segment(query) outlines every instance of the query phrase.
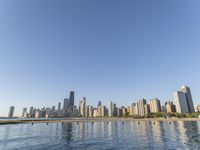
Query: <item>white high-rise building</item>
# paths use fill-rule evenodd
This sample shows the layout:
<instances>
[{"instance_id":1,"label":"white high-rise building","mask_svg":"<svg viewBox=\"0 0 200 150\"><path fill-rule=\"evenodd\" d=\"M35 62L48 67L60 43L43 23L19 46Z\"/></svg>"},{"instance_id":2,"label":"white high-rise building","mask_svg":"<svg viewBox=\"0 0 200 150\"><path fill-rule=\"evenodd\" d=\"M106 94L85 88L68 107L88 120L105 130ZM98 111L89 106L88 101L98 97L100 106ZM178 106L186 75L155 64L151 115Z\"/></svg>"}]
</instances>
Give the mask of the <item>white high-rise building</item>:
<instances>
[{"instance_id":1,"label":"white high-rise building","mask_svg":"<svg viewBox=\"0 0 200 150\"><path fill-rule=\"evenodd\" d=\"M86 97L82 97L82 100L80 102L80 113L82 117L86 117Z\"/></svg>"},{"instance_id":2,"label":"white high-rise building","mask_svg":"<svg viewBox=\"0 0 200 150\"><path fill-rule=\"evenodd\" d=\"M113 117L113 102L111 100L109 103L109 117Z\"/></svg>"},{"instance_id":3,"label":"white high-rise building","mask_svg":"<svg viewBox=\"0 0 200 150\"><path fill-rule=\"evenodd\" d=\"M89 117L93 117L93 108L90 104L89 109Z\"/></svg>"},{"instance_id":4,"label":"white high-rise building","mask_svg":"<svg viewBox=\"0 0 200 150\"><path fill-rule=\"evenodd\" d=\"M161 112L161 107L160 100L159 100L156 98L152 99L150 101L150 112L153 113Z\"/></svg>"}]
</instances>

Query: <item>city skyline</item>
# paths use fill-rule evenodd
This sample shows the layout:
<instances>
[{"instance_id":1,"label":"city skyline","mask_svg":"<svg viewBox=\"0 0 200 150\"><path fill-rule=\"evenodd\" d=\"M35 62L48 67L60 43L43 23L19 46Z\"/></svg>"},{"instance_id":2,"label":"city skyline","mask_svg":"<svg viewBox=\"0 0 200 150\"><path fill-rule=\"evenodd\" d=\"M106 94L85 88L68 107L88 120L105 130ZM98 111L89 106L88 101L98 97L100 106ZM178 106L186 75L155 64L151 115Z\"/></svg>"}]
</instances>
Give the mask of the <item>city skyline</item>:
<instances>
[{"instance_id":1,"label":"city skyline","mask_svg":"<svg viewBox=\"0 0 200 150\"><path fill-rule=\"evenodd\" d=\"M77 94L76 103L83 96L87 96L87 102L95 106L97 101L101 100L104 104L111 100L115 101L118 105L127 105L134 101L142 98L151 99L157 96L163 103L168 99L173 99L172 93L181 85L189 85L192 89L194 105L200 101L200 82L199 59L200 53L199 49L200 33L200 10L199 8L200 2L196 0L192 1L183 0L171 1L162 1L156 0L144 2L142 1L130 1L122 2L113 0L109 1L90 1L85 2L69 1L62 1L45 0L38 3L38 1L12 1L2 0L0 3L0 71L0 116L7 116L9 107L13 105L16 107L15 112L20 115L23 107L32 105L38 108L55 105L55 102L60 101L67 96L66 91L74 90Z\"/></svg>"},{"instance_id":2,"label":"city skyline","mask_svg":"<svg viewBox=\"0 0 200 150\"><path fill-rule=\"evenodd\" d=\"M174 112L183 113L192 113L196 111L195 109L195 105L198 107L200 106L199 104L193 104L193 100L191 91L189 86L184 85L180 87L180 90L173 92L173 100L166 100L164 104L162 101L156 97L148 100L144 98L134 101L128 105L124 105L118 106L115 102L111 100L105 106L101 101L97 101L97 106L87 103L86 97L82 96L78 101L78 105L75 104L75 91L69 91L69 97L64 98L62 102L58 100L57 105L52 105L51 107L45 106L38 108L31 106L29 110L26 107L22 109L22 115L17 117L28 118L39 118L44 117L42 118L70 117L82 116L83 117L97 117L97 116L102 117L124 116L127 111L131 116L134 115L145 116L150 113L165 112L170 113ZM8 114L8 117L11 118L16 115L13 115L15 107L14 106L10 106ZM199 108L197 108L197 112ZM96 115L94 116L94 112ZM103 109L103 113L102 110L100 110Z\"/></svg>"}]
</instances>

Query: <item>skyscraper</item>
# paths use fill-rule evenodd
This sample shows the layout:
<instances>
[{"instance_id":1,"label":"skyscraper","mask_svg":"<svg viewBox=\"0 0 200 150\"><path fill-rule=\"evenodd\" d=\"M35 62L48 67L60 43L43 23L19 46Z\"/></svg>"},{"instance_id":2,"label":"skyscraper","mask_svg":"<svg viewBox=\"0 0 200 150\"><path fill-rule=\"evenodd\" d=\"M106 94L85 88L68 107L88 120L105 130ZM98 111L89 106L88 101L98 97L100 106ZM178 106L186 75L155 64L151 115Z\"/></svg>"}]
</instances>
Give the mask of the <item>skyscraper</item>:
<instances>
[{"instance_id":1,"label":"skyscraper","mask_svg":"<svg viewBox=\"0 0 200 150\"><path fill-rule=\"evenodd\" d=\"M150 101L150 112L154 113L161 112L161 107L160 100L159 100L156 98L152 99Z\"/></svg>"},{"instance_id":2,"label":"skyscraper","mask_svg":"<svg viewBox=\"0 0 200 150\"><path fill-rule=\"evenodd\" d=\"M144 105L146 104L146 100L144 99L142 99L138 101L138 115L141 116L145 116L145 109Z\"/></svg>"},{"instance_id":3,"label":"skyscraper","mask_svg":"<svg viewBox=\"0 0 200 150\"><path fill-rule=\"evenodd\" d=\"M100 105L101 107L101 101L99 101L97 107L97 109Z\"/></svg>"},{"instance_id":4,"label":"skyscraper","mask_svg":"<svg viewBox=\"0 0 200 150\"><path fill-rule=\"evenodd\" d=\"M25 118L25 113L27 112L27 108L23 108L21 117L24 118Z\"/></svg>"},{"instance_id":5,"label":"skyscraper","mask_svg":"<svg viewBox=\"0 0 200 150\"><path fill-rule=\"evenodd\" d=\"M180 91L174 92L173 95L174 99L174 103L176 107L176 111L180 113L193 113L194 111L194 107L192 97L191 95L190 88L184 85L184 87L183 85L180 89Z\"/></svg>"},{"instance_id":6,"label":"skyscraper","mask_svg":"<svg viewBox=\"0 0 200 150\"><path fill-rule=\"evenodd\" d=\"M11 118L13 117L15 107L13 106L12 105L9 109L8 117Z\"/></svg>"},{"instance_id":7,"label":"skyscraper","mask_svg":"<svg viewBox=\"0 0 200 150\"><path fill-rule=\"evenodd\" d=\"M168 101L165 103L166 112L169 113L175 112L175 105L172 103L174 102Z\"/></svg>"},{"instance_id":8,"label":"skyscraper","mask_svg":"<svg viewBox=\"0 0 200 150\"><path fill-rule=\"evenodd\" d=\"M82 98L80 102L80 113L82 117L85 117L86 115L86 97L82 97Z\"/></svg>"},{"instance_id":9,"label":"skyscraper","mask_svg":"<svg viewBox=\"0 0 200 150\"><path fill-rule=\"evenodd\" d=\"M188 107L189 112L191 113L196 112L194 110L194 106L191 93L190 88L184 85L180 88L181 93L182 92L185 93Z\"/></svg>"},{"instance_id":10,"label":"skyscraper","mask_svg":"<svg viewBox=\"0 0 200 150\"><path fill-rule=\"evenodd\" d=\"M64 100L63 109L64 111L68 111L68 109L70 105L70 99L66 98Z\"/></svg>"},{"instance_id":11,"label":"skyscraper","mask_svg":"<svg viewBox=\"0 0 200 150\"><path fill-rule=\"evenodd\" d=\"M74 91L70 91L70 97L69 95L70 102L70 106L74 106Z\"/></svg>"},{"instance_id":12,"label":"skyscraper","mask_svg":"<svg viewBox=\"0 0 200 150\"><path fill-rule=\"evenodd\" d=\"M109 117L113 117L113 102L111 100L109 103L109 112L108 115L109 113Z\"/></svg>"},{"instance_id":13,"label":"skyscraper","mask_svg":"<svg viewBox=\"0 0 200 150\"><path fill-rule=\"evenodd\" d=\"M61 108L61 103L59 101L58 106L58 110L62 109Z\"/></svg>"},{"instance_id":14,"label":"skyscraper","mask_svg":"<svg viewBox=\"0 0 200 150\"><path fill-rule=\"evenodd\" d=\"M187 103L187 101L185 93L178 91L177 91L173 93L174 103L176 107L176 112L181 113L188 113L189 111Z\"/></svg>"}]
</instances>

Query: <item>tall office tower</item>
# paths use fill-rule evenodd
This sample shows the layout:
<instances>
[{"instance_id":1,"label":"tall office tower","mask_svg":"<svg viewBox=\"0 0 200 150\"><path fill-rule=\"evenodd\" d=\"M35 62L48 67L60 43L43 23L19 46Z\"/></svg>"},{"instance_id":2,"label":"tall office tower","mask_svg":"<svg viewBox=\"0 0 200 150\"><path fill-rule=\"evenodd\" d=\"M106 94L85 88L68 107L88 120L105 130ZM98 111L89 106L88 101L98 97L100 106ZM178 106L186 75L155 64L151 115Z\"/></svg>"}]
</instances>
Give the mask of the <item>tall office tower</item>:
<instances>
[{"instance_id":1,"label":"tall office tower","mask_svg":"<svg viewBox=\"0 0 200 150\"><path fill-rule=\"evenodd\" d=\"M61 108L61 103L59 101L58 106L58 110L62 109Z\"/></svg>"},{"instance_id":2,"label":"tall office tower","mask_svg":"<svg viewBox=\"0 0 200 150\"><path fill-rule=\"evenodd\" d=\"M121 107L122 111L122 115L123 117L126 113L127 112L125 107L123 106Z\"/></svg>"},{"instance_id":3,"label":"tall office tower","mask_svg":"<svg viewBox=\"0 0 200 150\"><path fill-rule=\"evenodd\" d=\"M150 101L150 112L153 113L161 112L161 107L160 100L159 100L156 98L152 99Z\"/></svg>"},{"instance_id":4,"label":"tall office tower","mask_svg":"<svg viewBox=\"0 0 200 150\"><path fill-rule=\"evenodd\" d=\"M138 115L138 103L133 103L132 106L133 115Z\"/></svg>"},{"instance_id":5,"label":"tall office tower","mask_svg":"<svg viewBox=\"0 0 200 150\"><path fill-rule=\"evenodd\" d=\"M148 115L150 112L150 105L148 104L146 104L144 105L145 115Z\"/></svg>"},{"instance_id":6,"label":"tall office tower","mask_svg":"<svg viewBox=\"0 0 200 150\"><path fill-rule=\"evenodd\" d=\"M82 100L80 102L80 113L82 117L86 117L86 97L82 97Z\"/></svg>"},{"instance_id":7,"label":"tall office tower","mask_svg":"<svg viewBox=\"0 0 200 150\"><path fill-rule=\"evenodd\" d=\"M127 113L130 114L130 111L131 107L129 106L127 106Z\"/></svg>"},{"instance_id":8,"label":"tall office tower","mask_svg":"<svg viewBox=\"0 0 200 150\"><path fill-rule=\"evenodd\" d=\"M34 118L35 116L35 109L32 107L30 107L29 114L29 118Z\"/></svg>"},{"instance_id":9,"label":"tall office tower","mask_svg":"<svg viewBox=\"0 0 200 150\"><path fill-rule=\"evenodd\" d=\"M106 115L106 111L107 113L106 107L101 105L101 106L98 107L98 111L99 117L105 117Z\"/></svg>"},{"instance_id":10,"label":"tall office tower","mask_svg":"<svg viewBox=\"0 0 200 150\"><path fill-rule=\"evenodd\" d=\"M117 107L115 103L113 105L113 116L117 116Z\"/></svg>"},{"instance_id":11,"label":"tall office tower","mask_svg":"<svg viewBox=\"0 0 200 150\"><path fill-rule=\"evenodd\" d=\"M188 107L189 113L191 113L196 112L194 110L194 106L191 93L190 88L184 85L180 88L181 93L182 92L185 93Z\"/></svg>"},{"instance_id":12,"label":"tall office tower","mask_svg":"<svg viewBox=\"0 0 200 150\"><path fill-rule=\"evenodd\" d=\"M175 112L175 105L172 103L174 102L168 101L165 103L166 112L169 113Z\"/></svg>"},{"instance_id":13,"label":"tall office tower","mask_svg":"<svg viewBox=\"0 0 200 150\"><path fill-rule=\"evenodd\" d=\"M174 92L173 96L174 98L174 103L176 107L176 111L180 113L193 113L194 111L194 107L192 98L190 90L190 88L184 85L184 87L183 85L180 89L180 91Z\"/></svg>"},{"instance_id":14,"label":"tall office tower","mask_svg":"<svg viewBox=\"0 0 200 150\"><path fill-rule=\"evenodd\" d=\"M98 117L98 110L95 108L93 111L93 117Z\"/></svg>"},{"instance_id":15,"label":"tall office tower","mask_svg":"<svg viewBox=\"0 0 200 150\"><path fill-rule=\"evenodd\" d=\"M93 107L91 106L89 106L89 117L93 117Z\"/></svg>"},{"instance_id":16,"label":"tall office tower","mask_svg":"<svg viewBox=\"0 0 200 150\"><path fill-rule=\"evenodd\" d=\"M11 118L13 118L14 111L15 107L13 106L12 105L9 109L8 117Z\"/></svg>"},{"instance_id":17,"label":"tall office tower","mask_svg":"<svg viewBox=\"0 0 200 150\"><path fill-rule=\"evenodd\" d=\"M90 105L88 105L87 104L86 109L85 117L89 117L89 113L90 109L89 111Z\"/></svg>"},{"instance_id":18,"label":"tall office tower","mask_svg":"<svg viewBox=\"0 0 200 150\"><path fill-rule=\"evenodd\" d=\"M113 117L113 102L111 100L109 103L109 108L108 112L109 110L108 115L109 117Z\"/></svg>"},{"instance_id":19,"label":"tall office tower","mask_svg":"<svg viewBox=\"0 0 200 150\"><path fill-rule=\"evenodd\" d=\"M188 104L187 103L187 99L185 93L178 91L173 93L174 103L176 107L176 111L179 113L188 113L189 111Z\"/></svg>"},{"instance_id":20,"label":"tall office tower","mask_svg":"<svg viewBox=\"0 0 200 150\"><path fill-rule=\"evenodd\" d=\"M24 118L25 118L25 113L27 112L27 108L23 108L21 117Z\"/></svg>"},{"instance_id":21,"label":"tall office tower","mask_svg":"<svg viewBox=\"0 0 200 150\"><path fill-rule=\"evenodd\" d=\"M52 106L51 110L52 109L54 112L55 110L55 106Z\"/></svg>"},{"instance_id":22,"label":"tall office tower","mask_svg":"<svg viewBox=\"0 0 200 150\"><path fill-rule=\"evenodd\" d=\"M69 95L70 102L70 106L74 106L74 91L70 91L70 97Z\"/></svg>"},{"instance_id":23,"label":"tall office tower","mask_svg":"<svg viewBox=\"0 0 200 150\"><path fill-rule=\"evenodd\" d=\"M64 99L63 109L65 112L68 111L70 104L70 99Z\"/></svg>"},{"instance_id":24,"label":"tall office tower","mask_svg":"<svg viewBox=\"0 0 200 150\"><path fill-rule=\"evenodd\" d=\"M142 99L138 101L138 115L141 116L145 116L145 110L144 105L146 104L146 100L144 99Z\"/></svg>"},{"instance_id":25,"label":"tall office tower","mask_svg":"<svg viewBox=\"0 0 200 150\"><path fill-rule=\"evenodd\" d=\"M97 109L100 105L101 107L101 101L99 101L97 107Z\"/></svg>"}]
</instances>

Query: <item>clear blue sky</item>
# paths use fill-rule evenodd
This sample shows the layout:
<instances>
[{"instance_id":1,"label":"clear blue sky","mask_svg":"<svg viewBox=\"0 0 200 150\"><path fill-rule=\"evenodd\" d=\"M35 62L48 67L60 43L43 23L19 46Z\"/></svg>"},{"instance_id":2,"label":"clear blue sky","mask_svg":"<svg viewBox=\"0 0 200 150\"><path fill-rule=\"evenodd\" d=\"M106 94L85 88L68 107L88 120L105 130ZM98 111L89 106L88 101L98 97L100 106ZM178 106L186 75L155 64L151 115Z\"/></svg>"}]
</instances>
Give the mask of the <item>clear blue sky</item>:
<instances>
[{"instance_id":1,"label":"clear blue sky","mask_svg":"<svg viewBox=\"0 0 200 150\"><path fill-rule=\"evenodd\" d=\"M86 96L88 103L96 106L100 99L104 105L107 105L109 100L115 101L118 106L127 105L143 97L147 99L158 97L163 102L167 99L172 99L172 93L182 85L185 84L191 87L194 103L200 103L200 0L150 0L103 0L99 1L95 0L34 0L30 1L24 0L0 0L0 116L7 115L9 106L13 104L16 108L16 115L21 113L23 107L28 107L33 106L37 107L57 105L58 102L63 102L63 98L68 96L70 90L75 90L76 105L82 96Z\"/></svg>"}]
</instances>

